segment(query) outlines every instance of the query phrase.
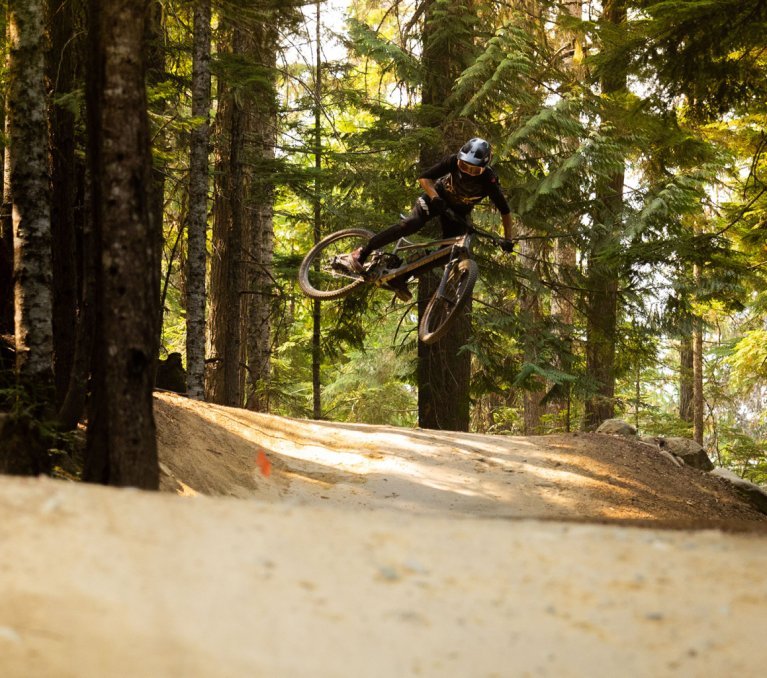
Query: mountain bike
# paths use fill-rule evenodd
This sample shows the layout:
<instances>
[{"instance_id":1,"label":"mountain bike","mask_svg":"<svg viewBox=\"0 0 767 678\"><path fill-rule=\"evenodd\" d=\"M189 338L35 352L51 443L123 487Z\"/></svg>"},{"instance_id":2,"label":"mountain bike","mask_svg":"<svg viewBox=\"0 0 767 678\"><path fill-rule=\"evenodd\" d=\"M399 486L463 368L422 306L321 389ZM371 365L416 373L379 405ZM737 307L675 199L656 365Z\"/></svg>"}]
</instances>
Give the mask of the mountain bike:
<instances>
[{"instance_id":1,"label":"mountain bike","mask_svg":"<svg viewBox=\"0 0 767 678\"><path fill-rule=\"evenodd\" d=\"M408 301L413 297L406 287L409 281L442 264L444 269L439 286L429 301L422 315L418 330L419 339L426 344L435 343L445 336L452 322L469 301L478 276L478 266L473 257L472 246L476 236L484 237L510 252L514 243L481 229L451 213L451 218L464 225L467 232L458 236L416 244L404 238L396 242L392 251L375 250L368 256L362 273L354 273L349 266L349 253L366 243L374 235L371 231L360 228L345 229L329 235L315 245L307 254L300 265L298 277L300 287L307 296L321 300L338 299L365 285L372 285L393 291L401 300Z\"/></svg>"}]
</instances>

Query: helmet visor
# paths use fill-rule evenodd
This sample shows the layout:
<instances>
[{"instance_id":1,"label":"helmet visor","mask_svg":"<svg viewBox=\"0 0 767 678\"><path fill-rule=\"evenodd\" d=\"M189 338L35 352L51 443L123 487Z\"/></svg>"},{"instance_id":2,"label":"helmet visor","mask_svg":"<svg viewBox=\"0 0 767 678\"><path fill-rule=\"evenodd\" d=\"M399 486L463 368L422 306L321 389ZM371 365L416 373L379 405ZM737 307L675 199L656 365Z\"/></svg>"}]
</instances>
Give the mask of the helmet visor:
<instances>
[{"instance_id":1,"label":"helmet visor","mask_svg":"<svg viewBox=\"0 0 767 678\"><path fill-rule=\"evenodd\" d=\"M481 166L473 165L466 162L464 160L458 159L458 167L460 171L471 176L479 176L484 171L485 167Z\"/></svg>"}]
</instances>

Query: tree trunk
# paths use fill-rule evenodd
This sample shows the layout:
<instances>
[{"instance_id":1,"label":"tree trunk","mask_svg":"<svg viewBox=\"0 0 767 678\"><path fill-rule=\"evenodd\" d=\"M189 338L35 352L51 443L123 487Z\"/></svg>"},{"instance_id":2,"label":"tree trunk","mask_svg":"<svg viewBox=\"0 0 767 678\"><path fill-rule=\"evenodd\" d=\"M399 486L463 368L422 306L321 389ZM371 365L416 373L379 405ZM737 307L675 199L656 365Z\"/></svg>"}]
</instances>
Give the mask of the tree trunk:
<instances>
[{"instance_id":1,"label":"tree trunk","mask_svg":"<svg viewBox=\"0 0 767 678\"><path fill-rule=\"evenodd\" d=\"M572 288L577 266L577 254L573 239L566 237L556 239L554 246L554 262L558 285L551 297L551 316L556 325L556 332L563 348L557 358L557 368L566 373L570 373L572 366L572 351L575 296ZM570 47L570 52L565 61L565 66L574 82L582 82L586 75L582 63L582 49L577 37L568 32L562 36ZM571 394L570 383L565 383L563 387L561 396L552 402L552 409L558 416L563 428L566 432L570 431ZM582 15L583 0L570 0L562 9L572 17L580 19ZM576 138L564 139L564 146L574 153L580 141ZM578 226L579 216L570 225L570 230L574 232Z\"/></svg>"},{"instance_id":2,"label":"tree trunk","mask_svg":"<svg viewBox=\"0 0 767 678\"><path fill-rule=\"evenodd\" d=\"M13 207L15 303L16 369L22 384L47 386L52 383L52 359L53 349L52 328L50 192L48 168L48 145L44 50L45 0L10 0L9 107L10 178Z\"/></svg>"},{"instance_id":3,"label":"tree trunk","mask_svg":"<svg viewBox=\"0 0 767 678\"><path fill-rule=\"evenodd\" d=\"M152 104L152 114L159 122L152 124L150 117L150 137L153 150L152 173L152 186L149 193L151 202L150 207L158 241L158 252L162 253L163 244L164 200L166 163L162 156L168 152L164 131L164 119L168 114L166 100L157 97ZM163 6L160 0L150 0L146 19L147 85L152 89L161 88L166 78L166 51L164 41ZM164 318L164 296L162 296L157 319L157 334L161 336ZM172 267L172 257L169 257L168 268Z\"/></svg>"},{"instance_id":4,"label":"tree trunk","mask_svg":"<svg viewBox=\"0 0 767 678\"><path fill-rule=\"evenodd\" d=\"M93 180L95 280L95 318L98 340L94 350L92 384L84 477L87 481L157 489L159 478L152 393L155 363L158 349L157 322L159 315L159 239L151 208L152 169L145 83L146 65L144 60L148 0L90 0L89 35L90 72L87 81L89 156Z\"/></svg>"},{"instance_id":5,"label":"tree trunk","mask_svg":"<svg viewBox=\"0 0 767 678\"><path fill-rule=\"evenodd\" d=\"M14 335L14 302L13 279L13 240L12 211L10 191L10 172L9 149L6 143L3 155L3 191L2 206L0 210L0 335ZM7 117L3 113L3 128L8 136Z\"/></svg>"},{"instance_id":6,"label":"tree trunk","mask_svg":"<svg viewBox=\"0 0 767 678\"><path fill-rule=\"evenodd\" d=\"M703 446L704 432L704 411L703 372L704 363L703 354L703 320L698 317L694 319L693 332L693 359L693 440ZM701 271L700 266L696 264L693 273L696 289L700 289L701 279Z\"/></svg>"},{"instance_id":7,"label":"tree trunk","mask_svg":"<svg viewBox=\"0 0 767 678\"><path fill-rule=\"evenodd\" d=\"M68 388L74 359L79 280L77 264L77 223L75 217L78 178L83 170L76 158L75 115L70 107L57 102L58 97L71 94L77 83L78 67L76 56L79 43L75 29L75 0L48 0L51 47L48 64L49 91L54 95L50 109L49 127L50 131L52 201L51 206L52 255L53 273L53 329L54 367L57 402L62 403Z\"/></svg>"},{"instance_id":8,"label":"tree trunk","mask_svg":"<svg viewBox=\"0 0 767 678\"><path fill-rule=\"evenodd\" d=\"M417 374L418 380L418 402L419 424L420 428L461 431L468 431L470 422L470 399L471 355L468 351L459 352L471 336L470 301L465 312L456 317L447 336L435 344L427 345L419 341ZM439 277L433 273L420 277L418 288L418 309L420 318L439 283Z\"/></svg>"},{"instance_id":9,"label":"tree trunk","mask_svg":"<svg viewBox=\"0 0 767 678\"><path fill-rule=\"evenodd\" d=\"M542 245L540 240L521 240L519 248L518 264L530 271L529 276L531 281L522 290L520 294L520 310L523 316L526 330L524 344L524 359L526 363L535 364L539 361L538 350L541 339L541 329L543 322L543 313L540 290L533 287L538 277L542 259ZM523 393L523 430L525 435L537 435L542 433L541 424L541 418L545 411L545 406L541 404L543 390L535 390L525 389Z\"/></svg>"},{"instance_id":10,"label":"tree trunk","mask_svg":"<svg viewBox=\"0 0 767 678\"><path fill-rule=\"evenodd\" d=\"M421 149L420 166L426 169L448 154L455 151L474 133L465 121L451 120L446 104L456 78L468 63L473 43L473 24L467 20L477 15L473 0L466 0L449 4L428 0L425 4L422 59L425 69L425 80L422 93L424 126L437 128L442 139L440 143ZM419 427L467 431L470 423L470 395L471 353L460 349L468 343L471 335L470 308L468 304L445 338L432 345L418 344L418 407ZM419 280L418 298L419 320L429 298L436 288L434 276L426 275ZM452 30L457 26L462 27L463 33ZM453 102L456 109L460 108L461 102Z\"/></svg>"},{"instance_id":11,"label":"tree trunk","mask_svg":"<svg viewBox=\"0 0 767 678\"><path fill-rule=\"evenodd\" d=\"M572 369L572 354L574 311L575 296L572 287L577 266L576 255L576 249L572 241L566 238L558 238L555 244L554 257L556 273L559 287L552 293L551 310L551 315L556 325L560 342L563 347L557 358L557 368L566 373L570 373ZM561 397L556 399L553 403L553 409L557 414L563 428L566 432L570 432L571 395L570 384L566 383L563 387Z\"/></svg>"},{"instance_id":12,"label":"tree trunk","mask_svg":"<svg viewBox=\"0 0 767 678\"><path fill-rule=\"evenodd\" d=\"M2 203L0 210L0 335L14 335L13 254L13 237L12 214L10 187L10 165L9 146L5 142L1 160L2 164L3 190ZM0 34L6 42L10 43L7 11L0 11ZM9 103L7 93L0 112L2 119L2 127L7 139L9 134L7 110Z\"/></svg>"},{"instance_id":13,"label":"tree trunk","mask_svg":"<svg viewBox=\"0 0 767 678\"><path fill-rule=\"evenodd\" d=\"M601 422L614 416L615 374L615 354L618 313L618 286L619 266L616 261L623 206L623 192L625 171L622 169L603 181L597 190L592 239L589 255L587 282L587 343L586 350L587 372L596 384L596 392L585 404L585 429L594 430ZM602 79L602 92L608 96L622 92L626 86L625 69L617 69L611 76ZM604 5L603 19L607 22L619 25L625 18L625 0L608 0Z\"/></svg>"},{"instance_id":14,"label":"tree trunk","mask_svg":"<svg viewBox=\"0 0 767 678\"><path fill-rule=\"evenodd\" d=\"M314 186L313 225L313 234L314 244L318 243L322 236L322 209L320 191L320 174L322 167L321 104L322 92L322 74L320 32L321 34L321 1L317 0L316 5L315 47L314 108L314 156L316 176ZM321 384L321 364L322 360L321 331L322 314L320 300L314 300L312 304L312 413L314 419L322 419Z\"/></svg>"},{"instance_id":15,"label":"tree trunk","mask_svg":"<svg viewBox=\"0 0 767 678\"><path fill-rule=\"evenodd\" d=\"M190 177L187 243L186 309L187 316L186 331L187 389L188 396L195 399L205 399L205 319L207 251L208 175L208 150L210 134L211 76L210 68L211 52L211 0L197 0L194 11L194 34L192 116L200 121L192 131L190 153Z\"/></svg>"},{"instance_id":16,"label":"tree trunk","mask_svg":"<svg viewBox=\"0 0 767 678\"><path fill-rule=\"evenodd\" d=\"M254 178L254 193L251 205L251 221L250 254L251 272L249 285L247 335L247 408L258 411L267 411L269 404L269 384L271 372L271 302L274 288L273 284L272 265L274 242L273 213L273 184L267 171L262 171ZM256 121L255 147L263 149L262 158L266 163L274 159L275 129L276 120L273 109L271 113L263 112Z\"/></svg>"},{"instance_id":17,"label":"tree trunk","mask_svg":"<svg viewBox=\"0 0 767 678\"><path fill-rule=\"evenodd\" d=\"M693 358L694 354L693 347L693 336L683 337L680 343L680 356L679 403L679 415L681 420L693 424L694 416L693 404L694 400Z\"/></svg>"},{"instance_id":18,"label":"tree trunk","mask_svg":"<svg viewBox=\"0 0 767 678\"><path fill-rule=\"evenodd\" d=\"M210 352L214 361L208 374L207 387L209 400L217 403L240 407L243 403L241 366L242 352L241 332L243 284L244 278L242 254L243 250L246 187L245 152L247 113L243 108L243 102L236 89L219 80L219 109L216 121L219 143L217 163L211 270L210 321ZM231 39L228 47L235 56L245 54L245 36L242 28L230 26L226 32Z\"/></svg>"},{"instance_id":19,"label":"tree trunk","mask_svg":"<svg viewBox=\"0 0 767 678\"><path fill-rule=\"evenodd\" d=\"M247 250L248 254L247 285L248 292L245 334L246 348L246 406L252 410L267 411L269 404L269 384L271 369L271 301L273 294L272 266L274 242L273 213L274 187L273 178L277 123L277 108L275 82L277 50L277 33L273 28L278 18L275 12L253 26L253 45L254 69L263 73L262 84L254 87L250 145L253 157L253 168L248 199L248 225Z\"/></svg>"},{"instance_id":20,"label":"tree trunk","mask_svg":"<svg viewBox=\"0 0 767 678\"><path fill-rule=\"evenodd\" d=\"M94 302L95 298L95 260L93 247L92 192L89 184L90 178L86 176L82 178L84 184L78 192L83 196L82 202L86 207L80 228L82 232L80 251L80 285L79 304L75 335L75 344L71 371L66 393L57 416L57 426L64 431L72 430L77 426L85 410L88 388L88 381L95 338Z\"/></svg>"}]
</instances>

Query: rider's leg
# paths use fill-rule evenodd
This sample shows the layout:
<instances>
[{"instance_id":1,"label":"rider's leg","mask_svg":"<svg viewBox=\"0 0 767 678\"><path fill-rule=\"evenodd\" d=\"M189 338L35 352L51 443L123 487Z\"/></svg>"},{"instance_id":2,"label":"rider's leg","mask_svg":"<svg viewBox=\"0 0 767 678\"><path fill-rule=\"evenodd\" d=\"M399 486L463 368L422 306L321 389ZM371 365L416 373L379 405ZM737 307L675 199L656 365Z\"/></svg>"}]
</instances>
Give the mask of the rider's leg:
<instances>
[{"instance_id":1,"label":"rider's leg","mask_svg":"<svg viewBox=\"0 0 767 678\"><path fill-rule=\"evenodd\" d=\"M443 238L450 238L462 235L466 232L466 224L450 218L447 214L440 215L440 222L442 230L442 234ZM457 212L459 216L466 220L471 212Z\"/></svg>"},{"instance_id":2,"label":"rider's leg","mask_svg":"<svg viewBox=\"0 0 767 678\"><path fill-rule=\"evenodd\" d=\"M423 196L416 201L416 202L409 215L400 221L377 234L372 237L364 247L362 247L358 254L359 263L363 263L372 250L378 249L399 239L413 234L420 230L432 216L429 212L428 206Z\"/></svg>"}]
</instances>

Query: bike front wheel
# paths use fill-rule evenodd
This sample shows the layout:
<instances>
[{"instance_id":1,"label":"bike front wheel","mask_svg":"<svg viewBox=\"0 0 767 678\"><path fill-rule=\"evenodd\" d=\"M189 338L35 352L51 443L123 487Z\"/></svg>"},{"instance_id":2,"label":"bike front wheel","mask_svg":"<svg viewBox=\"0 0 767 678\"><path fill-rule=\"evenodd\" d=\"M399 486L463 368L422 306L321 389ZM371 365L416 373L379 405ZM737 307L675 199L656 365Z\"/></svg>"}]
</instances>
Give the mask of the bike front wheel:
<instances>
[{"instance_id":1,"label":"bike front wheel","mask_svg":"<svg viewBox=\"0 0 767 678\"><path fill-rule=\"evenodd\" d=\"M430 300L424 312L419 325L419 339L426 344L435 343L445 336L450 325L469 301L478 276L478 267L475 261L471 259L463 259L451 267L444 282L444 288L441 293L439 288Z\"/></svg>"},{"instance_id":2,"label":"bike front wheel","mask_svg":"<svg viewBox=\"0 0 767 678\"><path fill-rule=\"evenodd\" d=\"M311 298L328 300L343 297L365 282L363 277L350 271L338 259L343 255L348 254L369 241L373 233L365 229L346 229L327 236L313 247L307 254L299 267L298 280L302 291Z\"/></svg>"}]
</instances>

